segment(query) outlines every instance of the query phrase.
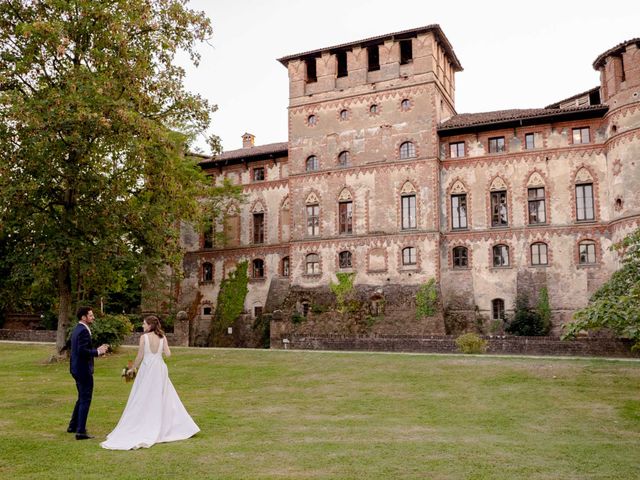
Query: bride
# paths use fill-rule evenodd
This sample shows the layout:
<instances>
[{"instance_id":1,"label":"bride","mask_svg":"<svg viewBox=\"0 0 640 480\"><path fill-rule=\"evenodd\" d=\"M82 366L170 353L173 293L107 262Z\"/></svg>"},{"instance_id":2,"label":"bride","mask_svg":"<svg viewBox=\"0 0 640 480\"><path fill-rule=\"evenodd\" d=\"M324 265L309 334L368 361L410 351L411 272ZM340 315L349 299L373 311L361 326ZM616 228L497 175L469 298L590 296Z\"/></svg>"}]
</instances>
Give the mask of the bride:
<instances>
[{"instance_id":1,"label":"bride","mask_svg":"<svg viewBox=\"0 0 640 480\"><path fill-rule=\"evenodd\" d=\"M189 415L180 400L169 378L167 367L162 357L163 352L167 358L171 353L164 333L161 329L159 319L154 316L149 316L144 319L143 326L145 334L141 336L134 368L140 367L123 413L116 427L101 444L104 449L125 450L150 447L156 443L176 441L189 438L200 430Z\"/></svg>"}]
</instances>

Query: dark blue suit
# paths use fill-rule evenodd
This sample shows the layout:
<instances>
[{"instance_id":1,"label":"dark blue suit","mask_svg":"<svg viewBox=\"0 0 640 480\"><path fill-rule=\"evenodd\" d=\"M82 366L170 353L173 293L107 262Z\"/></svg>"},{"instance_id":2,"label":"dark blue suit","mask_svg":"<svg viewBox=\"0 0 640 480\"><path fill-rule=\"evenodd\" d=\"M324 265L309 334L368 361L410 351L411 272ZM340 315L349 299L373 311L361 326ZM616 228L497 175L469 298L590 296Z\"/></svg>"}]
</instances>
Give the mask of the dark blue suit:
<instances>
[{"instance_id":1,"label":"dark blue suit","mask_svg":"<svg viewBox=\"0 0 640 480\"><path fill-rule=\"evenodd\" d=\"M78 399L75 405L69 425L69 429L78 433L86 433L86 425L88 413L92 398L93 388L94 357L98 357L98 351L92 347L91 336L86 326L79 323L73 330L71 338L71 347L70 370L72 375L75 380L78 392Z\"/></svg>"}]
</instances>

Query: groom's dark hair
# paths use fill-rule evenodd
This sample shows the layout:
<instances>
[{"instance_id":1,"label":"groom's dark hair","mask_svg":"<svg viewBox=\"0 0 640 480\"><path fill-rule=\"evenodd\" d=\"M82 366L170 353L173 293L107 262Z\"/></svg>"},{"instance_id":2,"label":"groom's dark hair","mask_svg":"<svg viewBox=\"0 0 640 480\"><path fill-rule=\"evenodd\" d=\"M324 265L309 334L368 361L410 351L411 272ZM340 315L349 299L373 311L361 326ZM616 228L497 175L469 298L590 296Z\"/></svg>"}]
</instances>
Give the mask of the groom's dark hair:
<instances>
[{"instance_id":1,"label":"groom's dark hair","mask_svg":"<svg viewBox=\"0 0 640 480\"><path fill-rule=\"evenodd\" d=\"M89 312L93 310L92 309L91 307L82 306L78 308L77 311L76 315L79 322L82 318L82 317L88 315Z\"/></svg>"}]
</instances>

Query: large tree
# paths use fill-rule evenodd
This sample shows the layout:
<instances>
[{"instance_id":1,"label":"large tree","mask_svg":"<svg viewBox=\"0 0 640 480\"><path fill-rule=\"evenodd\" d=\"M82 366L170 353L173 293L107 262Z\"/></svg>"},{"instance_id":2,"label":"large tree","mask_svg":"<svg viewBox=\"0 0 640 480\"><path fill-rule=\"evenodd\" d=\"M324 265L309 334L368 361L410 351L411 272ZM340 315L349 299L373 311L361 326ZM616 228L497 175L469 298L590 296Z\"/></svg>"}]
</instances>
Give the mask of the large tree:
<instances>
[{"instance_id":1,"label":"large tree","mask_svg":"<svg viewBox=\"0 0 640 480\"><path fill-rule=\"evenodd\" d=\"M177 52L186 51L195 65L200 61L195 46L212 34L210 22L203 13L188 9L186 0L1 0L0 5L0 234L4 254L2 267L16 285L24 285L24 279L46 279L56 288L59 308L57 343L58 352L63 348L73 302L73 288L101 290L122 284L121 258L134 255L146 271L165 264L180 265L179 231L181 220L198 222L203 209L199 199L209 197L211 185L197 167L197 160L187 155L189 139L206 128L213 108L202 98L184 91L184 70L174 63Z\"/></svg>"},{"instance_id":2,"label":"large tree","mask_svg":"<svg viewBox=\"0 0 640 480\"><path fill-rule=\"evenodd\" d=\"M634 349L640 348L640 229L637 230L618 243L613 247L622 254L622 265L603 286L594 293L588 306L574 314L573 322L565 327L565 338L572 338L584 330L608 329L621 337L634 340Z\"/></svg>"}]
</instances>

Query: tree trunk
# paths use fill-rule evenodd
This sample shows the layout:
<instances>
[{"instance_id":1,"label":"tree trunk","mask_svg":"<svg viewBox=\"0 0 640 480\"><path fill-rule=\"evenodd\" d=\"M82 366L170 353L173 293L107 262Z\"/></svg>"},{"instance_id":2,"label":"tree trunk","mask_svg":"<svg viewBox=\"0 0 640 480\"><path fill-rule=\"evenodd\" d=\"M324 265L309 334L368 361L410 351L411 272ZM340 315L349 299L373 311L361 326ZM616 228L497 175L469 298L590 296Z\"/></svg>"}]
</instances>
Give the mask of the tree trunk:
<instances>
[{"instance_id":1,"label":"tree trunk","mask_svg":"<svg viewBox=\"0 0 640 480\"><path fill-rule=\"evenodd\" d=\"M71 289L70 260L66 258L58 270L58 284L59 304L58 325L56 339L56 349L59 355L61 354L66 344L66 337L69 324L69 318L71 303Z\"/></svg>"}]
</instances>

